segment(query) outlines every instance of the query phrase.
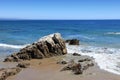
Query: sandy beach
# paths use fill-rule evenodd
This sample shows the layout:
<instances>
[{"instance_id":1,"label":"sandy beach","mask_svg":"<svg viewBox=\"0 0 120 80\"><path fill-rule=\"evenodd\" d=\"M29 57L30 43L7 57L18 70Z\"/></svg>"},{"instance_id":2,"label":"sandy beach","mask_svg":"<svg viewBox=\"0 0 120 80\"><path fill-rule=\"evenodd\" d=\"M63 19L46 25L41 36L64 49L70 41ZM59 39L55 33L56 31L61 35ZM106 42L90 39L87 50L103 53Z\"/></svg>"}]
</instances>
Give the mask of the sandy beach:
<instances>
[{"instance_id":1,"label":"sandy beach","mask_svg":"<svg viewBox=\"0 0 120 80\"><path fill-rule=\"evenodd\" d=\"M83 72L84 73L79 75L75 75L70 71L59 71L66 65L57 64L55 63L61 59L63 59L64 56L59 56L57 57L47 58L40 60L35 59L30 61L25 61L28 62L31 64L29 68L23 69L21 72L14 76L9 77L7 80L49 80L47 79L52 80L119 80L120 78L120 76L115 74L110 73L100 69L97 65L96 63L94 67L90 67L90 68Z\"/></svg>"}]
</instances>

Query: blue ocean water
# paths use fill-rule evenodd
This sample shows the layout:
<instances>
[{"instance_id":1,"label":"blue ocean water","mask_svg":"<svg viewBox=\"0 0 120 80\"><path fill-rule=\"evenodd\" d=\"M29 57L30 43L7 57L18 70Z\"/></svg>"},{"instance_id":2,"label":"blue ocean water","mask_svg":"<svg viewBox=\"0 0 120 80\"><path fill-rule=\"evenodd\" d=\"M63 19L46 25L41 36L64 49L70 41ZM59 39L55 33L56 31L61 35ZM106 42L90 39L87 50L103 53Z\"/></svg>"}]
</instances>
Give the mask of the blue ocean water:
<instances>
[{"instance_id":1,"label":"blue ocean water","mask_svg":"<svg viewBox=\"0 0 120 80\"><path fill-rule=\"evenodd\" d=\"M76 47L80 50L76 50L76 49L75 45L74 47L68 46L67 47L69 51L67 52L73 52L77 51L82 53L79 54L83 54L88 55L95 58L96 62L100 64L98 64L102 69L115 73L120 74L120 20L7 20L1 20L0 23L0 57L1 59L10 54L17 51L21 48L28 44L30 44L36 41L41 37L49 34L58 32L61 33L64 39L69 39L76 38L80 40L80 44L82 45L86 45L83 47Z\"/></svg>"},{"instance_id":2,"label":"blue ocean water","mask_svg":"<svg viewBox=\"0 0 120 80\"><path fill-rule=\"evenodd\" d=\"M120 44L118 44L120 40L120 20L23 20L19 21L19 20L17 21L0 21L0 43L16 45L22 45L31 43L37 40L41 37L52 33L59 32L60 32L65 39L74 38L80 39L82 43L93 45L101 46L116 47L120 48Z\"/></svg>"}]
</instances>

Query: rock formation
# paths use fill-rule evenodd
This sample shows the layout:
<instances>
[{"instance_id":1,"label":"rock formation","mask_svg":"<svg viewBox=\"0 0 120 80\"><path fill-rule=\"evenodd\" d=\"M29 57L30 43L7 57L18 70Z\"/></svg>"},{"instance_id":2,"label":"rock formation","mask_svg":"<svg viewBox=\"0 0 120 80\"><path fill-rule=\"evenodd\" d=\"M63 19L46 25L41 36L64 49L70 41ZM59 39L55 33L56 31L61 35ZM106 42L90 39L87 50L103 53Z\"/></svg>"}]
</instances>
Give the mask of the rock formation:
<instances>
[{"instance_id":1,"label":"rock formation","mask_svg":"<svg viewBox=\"0 0 120 80\"><path fill-rule=\"evenodd\" d=\"M57 33L53 34L43 37L36 42L35 42L32 44L20 50L20 51L9 56L3 61L8 62L17 62L23 60L38 59L47 58L45 57L50 57L54 56L67 54L67 50L66 47L65 42L62 38L60 33Z\"/></svg>"},{"instance_id":2,"label":"rock formation","mask_svg":"<svg viewBox=\"0 0 120 80\"><path fill-rule=\"evenodd\" d=\"M83 55L79 56L76 56L72 55L73 57L71 58L73 59L66 63L68 64L60 70L62 71L64 71L71 70L74 74L78 75L76 74L81 74L85 71L83 70L86 70L90 67L94 66L94 62L92 58L88 56L81 56ZM78 59L77 58L79 59L78 62L74 62ZM68 58L69 58L69 57L68 56Z\"/></svg>"},{"instance_id":3,"label":"rock formation","mask_svg":"<svg viewBox=\"0 0 120 80\"><path fill-rule=\"evenodd\" d=\"M71 71L75 73L73 74L82 74L83 72L82 65L80 63L76 63L72 60L73 61L70 61L68 65L61 69L63 70L60 71L73 70Z\"/></svg>"},{"instance_id":4,"label":"rock formation","mask_svg":"<svg viewBox=\"0 0 120 80\"><path fill-rule=\"evenodd\" d=\"M6 80L6 77L7 79L10 75L11 76L15 75L21 71L21 69L17 67L15 68L11 68L3 69L5 68L1 69L0 70L0 80Z\"/></svg>"}]
</instances>

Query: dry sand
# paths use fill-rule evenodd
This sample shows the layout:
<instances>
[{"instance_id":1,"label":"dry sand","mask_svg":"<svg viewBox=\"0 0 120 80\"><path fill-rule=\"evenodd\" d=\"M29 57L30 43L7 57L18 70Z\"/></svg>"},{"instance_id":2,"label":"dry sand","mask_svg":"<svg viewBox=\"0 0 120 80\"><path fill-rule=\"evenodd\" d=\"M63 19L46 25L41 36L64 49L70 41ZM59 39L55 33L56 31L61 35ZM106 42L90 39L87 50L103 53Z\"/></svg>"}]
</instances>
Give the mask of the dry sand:
<instances>
[{"instance_id":1,"label":"dry sand","mask_svg":"<svg viewBox=\"0 0 120 80\"><path fill-rule=\"evenodd\" d=\"M99 68L96 64L94 67L91 67L85 71L84 71L82 75L75 75L70 71L61 71L63 72L59 71L66 65L58 64L55 63L60 60L63 57L61 56L57 57L47 58L41 60L37 60L25 61L28 62L32 65L30 67L22 70L21 72L14 76L9 77L7 80L120 80L120 76L115 74L110 73L100 69Z\"/></svg>"}]
</instances>

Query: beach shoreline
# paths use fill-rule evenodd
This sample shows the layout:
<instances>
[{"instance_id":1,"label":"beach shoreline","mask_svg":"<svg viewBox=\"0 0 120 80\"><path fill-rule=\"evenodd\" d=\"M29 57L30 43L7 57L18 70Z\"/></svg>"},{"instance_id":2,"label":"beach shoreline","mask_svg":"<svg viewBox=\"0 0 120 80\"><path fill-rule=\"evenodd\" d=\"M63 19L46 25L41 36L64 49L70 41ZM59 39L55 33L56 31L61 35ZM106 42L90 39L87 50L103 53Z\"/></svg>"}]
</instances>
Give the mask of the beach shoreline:
<instances>
[{"instance_id":1,"label":"beach shoreline","mask_svg":"<svg viewBox=\"0 0 120 80\"><path fill-rule=\"evenodd\" d=\"M56 56L58 57L54 57L42 59L41 60L35 59L29 61L25 61L25 62L29 62L31 64L29 68L25 69L24 68L21 72L14 76L9 77L7 80L49 80L47 79L52 80L119 80L120 78L120 76L112 73L110 73L106 71L102 70L98 67L96 63L95 64L94 66L89 68L83 72L84 73L79 75L75 75L70 71L65 71L61 72L60 70L66 65L56 64L56 62L64 58L66 56Z\"/></svg>"},{"instance_id":2,"label":"beach shoreline","mask_svg":"<svg viewBox=\"0 0 120 80\"><path fill-rule=\"evenodd\" d=\"M54 33L56 34L51 34L47 36L41 38L36 42L23 48L18 52L10 55L5 58L4 61L5 62L3 68L5 69L1 69L1 79L4 78L3 80L45 80L65 80L63 79L70 80L119 80L120 76L116 74L110 73L104 70L100 69L102 65L102 64L104 64L103 67L106 68L108 64L103 63L102 59L103 60L106 61L110 55L112 57L110 53L111 52L110 49L106 48L94 48L81 46L79 40L75 39L70 40L66 40L66 41L62 38L60 33ZM107 53L107 55L105 59L103 57L104 55L102 54ZM3 73L4 75L5 73L5 79L4 77ZM14 69L11 67L14 66ZM109 62L108 62L109 64L111 63ZM20 69L19 70L19 71L16 70ZM100 63L98 62L101 61ZM7 66L8 68L5 67Z\"/></svg>"}]
</instances>

